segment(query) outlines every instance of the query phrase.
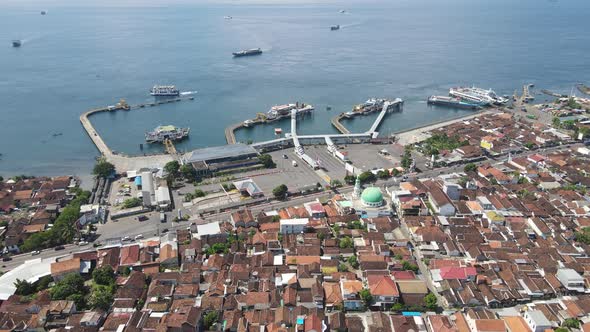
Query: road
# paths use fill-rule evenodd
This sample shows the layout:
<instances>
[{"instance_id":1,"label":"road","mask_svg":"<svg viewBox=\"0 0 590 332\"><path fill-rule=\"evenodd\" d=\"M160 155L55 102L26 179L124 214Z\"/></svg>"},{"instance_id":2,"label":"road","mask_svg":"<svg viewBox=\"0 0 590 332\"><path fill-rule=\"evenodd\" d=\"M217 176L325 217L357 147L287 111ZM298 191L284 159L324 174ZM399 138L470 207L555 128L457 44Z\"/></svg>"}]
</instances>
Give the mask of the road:
<instances>
[{"instance_id":1,"label":"road","mask_svg":"<svg viewBox=\"0 0 590 332\"><path fill-rule=\"evenodd\" d=\"M132 238L140 234L146 238L161 235L165 229L172 231L189 227L189 222L172 222L176 213L168 213L168 222L160 224L158 211L147 214L148 220L140 222L134 217L123 218L103 225L97 225L98 241L102 242L112 239L118 239L127 236ZM333 191L326 191L304 196L294 197L286 201L274 201L251 207L251 211L255 215L262 211L268 211L305 203L317 199L329 198L333 195ZM9 270L32 258L47 258L63 256L69 253L88 250L91 246L80 247L75 245L66 245L66 250L56 251L52 248L42 251L40 255L31 257L31 253L12 256L12 261L2 263L2 271ZM455 166L433 169L416 174L416 178L430 178L442 174L446 174L463 171L464 165L455 165ZM232 211L228 211L203 217L205 221L229 221ZM515 156L528 155L536 153L547 153L566 148L564 145L533 151L525 151L512 155ZM394 186L399 183L399 179L391 179L386 181L379 180L376 184L380 187ZM352 185L337 189L341 193L349 193L353 191ZM475 163L480 164L501 161L490 159ZM580 143L576 143L567 146L573 148L584 145ZM418 258L420 270L426 269ZM505 155L502 160L506 159Z\"/></svg>"}]
</instances>

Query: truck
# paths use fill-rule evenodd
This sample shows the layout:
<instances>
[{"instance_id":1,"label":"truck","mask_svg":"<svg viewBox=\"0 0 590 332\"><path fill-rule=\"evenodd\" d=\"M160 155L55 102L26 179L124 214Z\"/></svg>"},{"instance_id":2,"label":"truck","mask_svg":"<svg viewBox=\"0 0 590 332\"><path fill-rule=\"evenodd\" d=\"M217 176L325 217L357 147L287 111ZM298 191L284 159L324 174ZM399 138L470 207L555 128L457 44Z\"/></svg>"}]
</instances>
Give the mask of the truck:
<instances>
[{"instance_id":1,"label":"truck","mask_svg":"<svg viewBox=\"0 0 590 332\"><path fill-rule=\"evenodd\" d=\"M160 221L161 223L165 223L166 221L166 214L162 212L160 214Z\"/></svg>"}]
</instances>

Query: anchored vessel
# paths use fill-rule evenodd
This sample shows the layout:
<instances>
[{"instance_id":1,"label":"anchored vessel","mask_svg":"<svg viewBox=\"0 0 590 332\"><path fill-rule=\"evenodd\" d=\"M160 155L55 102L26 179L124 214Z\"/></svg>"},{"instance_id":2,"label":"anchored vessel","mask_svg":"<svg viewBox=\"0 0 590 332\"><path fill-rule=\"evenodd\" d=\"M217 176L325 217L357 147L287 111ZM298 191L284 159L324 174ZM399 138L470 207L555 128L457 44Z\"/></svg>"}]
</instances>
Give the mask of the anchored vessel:
<instances>
[{"instance_id":1,"label":"anchored vessel","mask_svg":"<svg viewBox=\"0 0 590 332\"><path fill-rule=\"evenodd\" d=\"M361 104L355 106L351 112L345 112L342 116L346 118L351 118L357 115L366 115L378 111L382 110L386 102L388 103L388 112L390 111L401 112L402 108L398 106L404 103L403 101L385 99L369 98L365 103Z\"/></svg>"},{"instance_id":2,"label":"anchored vessel","mask_svg":"<svg viewBox=\"0 0 590 332\"><path fill-rule=\"evenodd\" d=\"M173 85L166 86L162 85L156 85L150 90L150 94L153 96L178 96L181 92Z\"/></svg>"},{"instance_id":3,"label":"anchored vessel","mask_svg":"<svg viewBox=\"0 0 590 332\"><path fill-rule=\"evenodd\" d=\"M462 99L464 101L476 103L483 105L498 105L507 103L508 99L499 96L491 89L487 90L479 88L473 87L457 87L449 89L449 95L458 98Z\"/></svg>"},{"instance_id":4,"label":"anchored vessel","mask_svg":"<svg viewBox=\"0 0 590 332\"><path fill-rule=\"evenodd\" d=\"M22 41L20 40L13 40L12 42L12 46L15 47L20 47L22 45Z\"/></svg>"},{"instance_id":5,"label":"anchored vessel","mask_svg":"<svg viewBox=\"0 0 590 332\"><path fill-rule=\"evenodd\" d=\"M446 106L458 108L469 109L477 109L481 108L484 104L473 102L469 102L461 100L460 98L443 96L433 96L428 97L428 104Z\"/></svg>"},{"instance_id":6,"label":"anchored vessel","mask_svg":"<svg viewBox=\"0 0 590 332\"><path fill-rule=\"evenodd\" d=\"M159 126L152 131L145 134L145 139L147 143L163 142L163 141L168 139L171 140L181 140L189 135L190 128L178 128L172 125L167 125L165 126Z\"/></svg>"},{"instance_id":7,"label":"anchored vessel","mask_svg":"<svg viewBox=\"0 0 590 332\"><path fill-rule=\"evenodd\" d=\"M260 48L256 48L256 49L243 50L238 52L234 52L232 53L234 57L239 57L246 56L257 55L262 54L262 50Z\"/></svg>"},{"instance_id":8,"label":"anchored vessel","mask_svg":"<svg viewBox=\"0 0 590 332\"><path fill-rule=\"evenodd\" d=\"M340 29L340 25L333 25L335 26L331 26L330 28L332 31L337 30L338 30Z\"/></svg>"},{"instance_id":9,"label":"anchored vessel","mask_svg":"<svg viewBox=\"0 0 590 332\"><path fill-rule=\"evenodd\" d=\"M266 117L266 121L272 121L277 120L284 117L290 116L292 110L296 110L296 115L307 113L313 111L314 109L313 105L308 105L301 103L292 104L278 105L274 106L267 112Z\"/></svg>"}]
</instances>

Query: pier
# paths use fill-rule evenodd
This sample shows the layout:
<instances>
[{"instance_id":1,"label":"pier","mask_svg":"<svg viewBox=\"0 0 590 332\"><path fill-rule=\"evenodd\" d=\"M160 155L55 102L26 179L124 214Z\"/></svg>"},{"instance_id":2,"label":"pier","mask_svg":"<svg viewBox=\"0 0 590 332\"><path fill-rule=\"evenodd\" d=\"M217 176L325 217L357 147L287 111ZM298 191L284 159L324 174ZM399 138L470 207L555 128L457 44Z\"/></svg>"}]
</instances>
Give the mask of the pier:
<instances>
[{"instance_id":1,"label":"pier","mask_svg":"<svg viewBox=\"0 0 590 332\"><path fill-rule=\"evenodd\" d=\"M561 94L544 89L543 89L541 90L540 90L543 94L559 98L565 97L567 97Z\"/></svg>"},{"instance_id":2,"label":"pier","mask_svg":"<svg viewBox=\"0 0 590 332\"><path fill-rule=\"evenodd\" d=\"M577 84L576 86L578 90L582 93L586 95L590 95L590 87L589 87L584 84Z\"/></svg>"},{"instance_id":3,"label":"pier","mask_svg":"<svg viewBox=\"0 0 590 332\"><path fill-rule=\"evenodd\" d=\"M403 102L400 98L396 98L393 102L389 101L384 102L382 109L377 118L367 133L369 134L373 134L373 137L376 137L378 134L377 130L381 124L386 114L395 111L393 110L401 111L403 106Z\"/></svg>"},{"instance_id":4,"label":"pier","mask_svg":"<svg viewBox=\"0 0 590 332\"><path fill-rule=\"evenodd\" d=\"M340 133L344 134L348 134L351 132L339 121L346 116L343 115L346 113L342 113L332 118L331 122L332 124Z\"/></svg>"},{"instance_id":5,"label":"pier","mask_svg":"<svg viewBox=\"0 0 590 332\"><path fill-rule=\"evenodd\" d=\"M162 154L145 156L128 156L120 154L110 149L103 139L93 126L89 118L92 115L103 112L127 111L160 105L194 99L193 97L177 98L169 99L142 104L129 105L122 99L115 105L108 106L89 110L80 115L80 122L90 138L100 153L108 161L114 164L116 169L120 171L144 167L161 167L167 162L173 160L173 155Z\"/></svg>"},{"instance_id":6,"label":"pier","mask_svg":"<svg viewBox=\"0 0 590 332\"><path fill-rule=\"evenodd\" d=\"M521 97L523 102L527 103L528 102L532 100L534 100L534 98L530 93L529 89L529 85L528 84L524 84L526 85L523 85L523 94Z\"/></svg>"}]
</instances>

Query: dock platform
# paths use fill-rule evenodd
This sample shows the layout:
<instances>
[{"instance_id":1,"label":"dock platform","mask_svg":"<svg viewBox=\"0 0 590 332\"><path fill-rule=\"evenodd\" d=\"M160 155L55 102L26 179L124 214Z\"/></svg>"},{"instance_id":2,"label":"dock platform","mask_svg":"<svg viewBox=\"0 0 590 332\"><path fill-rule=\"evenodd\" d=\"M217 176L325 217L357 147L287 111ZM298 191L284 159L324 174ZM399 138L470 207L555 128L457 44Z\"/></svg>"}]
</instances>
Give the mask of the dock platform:
<instances>
[{"instance_id":1,"label":"dock platform","mask_svg":"<svg viewBox=\"0 0 590 332\"><path fill-rule=\"evenodd\" d=\"M349 134L350 132L340 121L343 117L344 119L344 113L342 113L336 116L331 119L332 126L336 128L340 133L345 134Z\"/></svg>"}]
</instances>

